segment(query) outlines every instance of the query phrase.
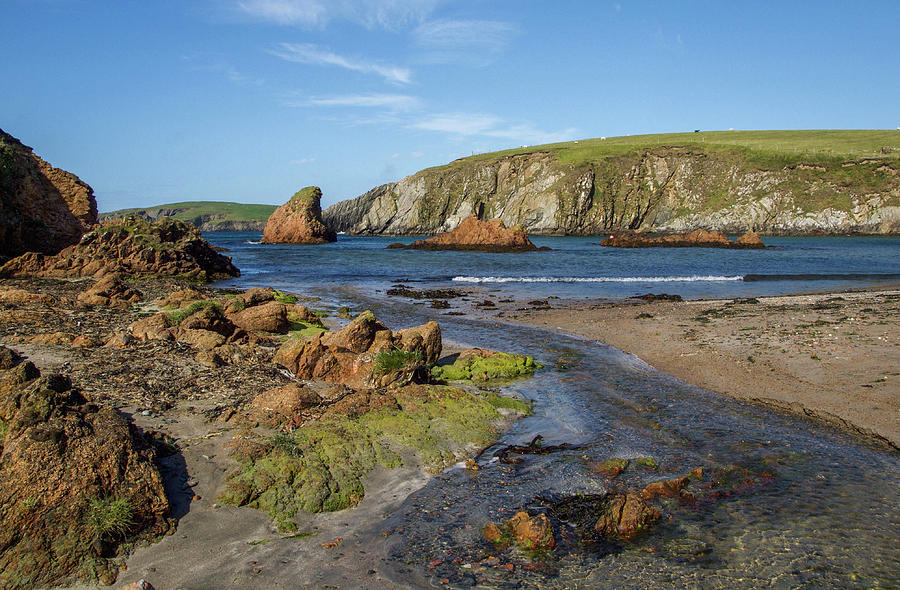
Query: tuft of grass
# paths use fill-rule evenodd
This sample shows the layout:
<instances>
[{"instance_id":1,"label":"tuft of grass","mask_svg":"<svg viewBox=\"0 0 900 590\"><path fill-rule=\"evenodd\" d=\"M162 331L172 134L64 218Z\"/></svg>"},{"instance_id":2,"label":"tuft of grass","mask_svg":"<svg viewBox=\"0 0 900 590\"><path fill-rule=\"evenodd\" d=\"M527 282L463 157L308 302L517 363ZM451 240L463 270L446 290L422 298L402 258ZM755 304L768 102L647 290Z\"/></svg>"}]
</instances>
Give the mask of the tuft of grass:
<instances>
[{"instance_id":1,"label":"tuft of grass","mask_svg":"<svg viewBox=\"0 0 900 590\"><path fill-rule=\"evenodd\" d=\"M93 531L97 538L104 539L110 539L114 537L124 537L135 524L133 506L128 498L116 497L92 498L89 503L87 521L88 527Z\"/></svg>"},{"instance_id":2,"label":"tuft of grass","mask_svg":"<svg viewBox=\"0 0 900 590\"><path fill-rule=\"evenodd\" d=\"M379 352L375 360L374 375L379 376L384 375L422 362L422 355L421 351L404 351L396 347Z\"/></svg>"}]
</instances>

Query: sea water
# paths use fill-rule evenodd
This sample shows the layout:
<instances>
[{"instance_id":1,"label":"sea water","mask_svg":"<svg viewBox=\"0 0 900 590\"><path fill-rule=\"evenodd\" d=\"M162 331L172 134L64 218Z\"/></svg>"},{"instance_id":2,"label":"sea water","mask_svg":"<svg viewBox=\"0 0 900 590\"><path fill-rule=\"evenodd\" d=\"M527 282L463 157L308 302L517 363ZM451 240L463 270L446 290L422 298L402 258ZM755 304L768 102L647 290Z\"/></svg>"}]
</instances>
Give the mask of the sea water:
<instances>
[{"instance_id":1,"label":"sea water","mask_svg":"<svg viewBox=\"0 0 900 590\"><path fill-rule=\"evenodd\" d=\"M206 234L213 245L228 248L243 276L222 285L267 285L279 288L317 289L348 285L368 291L383 290L398 281L417 283L414 288L461 287L495 291L514 297L563 298L626 297L650 292L678 294L685 298L745 297L887 285L900 283L900 237L766 237L767 248L759 250L738 250L711 248L653 248L627 249L600 247L598 237L532 237L535 244L552 250L520 253L493 253L386 249L391 242L410 243L414 238L340 236L335 244L317 245L259 245L260 233L221 233Z\"/></svg>"},{"instance_id":2,"label":"sea water","mask_svg":"<svg viewBox=\"0 0 900 590\"><path fill-rule=\"evenodd\" d=\"M342 237L336 244L321 246L259 245L258 234L209 234L214 245L227 247L243 275L219 285L238 287L265 285L322 297L330 303L372 310L389 325L399 329L437 318L445 338L461 344L531 354L546 366L534 378L513 382L506 390L534 401L534 414L515 423L500 444L525 444L540 433L547 444L569 443L572 447L545 455L530 455L514 466L484 459L478 472L453 468L434 478L370 533L373 539L385 536L389 548L378 572L400 587L558 588L799 588L896 587L900 581L900 454L820 424L720 396L657 372L635 357L602 344L536 328L505 324L494 319L454 316L383 293L395 281L412 281L415 287L468 286L528 297L616 297L663 291L691 298L751 296L896 284L900 275L900 241L896 238L768 238L771 248L759 251L687 249L616 250L597 247L595 238L535 238L554 250L522 254L495 254L385 250L391 238ZM572 546L537 558L538 567L530 567L528 554L497 551L480 536L486 522L501 522L518 510L540 511L559 498L602 493L614 487L640 488L651 480L677 477L700 465L707 474L736 467L768 476L733 496L693 507L667 503L660 524L630 546ZM647 457L658 459L658 474L631 469L612 482L590 471L588 462L613 457ZM572 531L562 524L556 534L571 537ZM484 560L499 554L502 562ZM512 570L493 566L513 563Z\"/></svg>"}]
</instances>

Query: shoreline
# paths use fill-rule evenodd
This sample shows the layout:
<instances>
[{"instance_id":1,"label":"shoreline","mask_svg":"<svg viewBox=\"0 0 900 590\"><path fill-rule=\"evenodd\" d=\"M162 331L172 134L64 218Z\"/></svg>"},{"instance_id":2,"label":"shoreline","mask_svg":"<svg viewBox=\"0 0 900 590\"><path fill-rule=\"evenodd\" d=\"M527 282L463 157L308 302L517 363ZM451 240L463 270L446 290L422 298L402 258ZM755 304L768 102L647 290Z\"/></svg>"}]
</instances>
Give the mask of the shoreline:
<instances>
[{"instance_id":1,"label":"shoreline","mask_svg":"<svg viewBox=\"0 0 900 590\"><path fill-rule=\"evenodd\" d=\"M655 369L693 385L721 394L821 421L896 451L900 449L900 369L900 334L890 327L900 325L900 288L822 292L752 298L669 301L645 301L641 299L553 301L553 307L500 309L493 319L559 331L605 344L635 356Z\"/></svg>"}]
</instances>

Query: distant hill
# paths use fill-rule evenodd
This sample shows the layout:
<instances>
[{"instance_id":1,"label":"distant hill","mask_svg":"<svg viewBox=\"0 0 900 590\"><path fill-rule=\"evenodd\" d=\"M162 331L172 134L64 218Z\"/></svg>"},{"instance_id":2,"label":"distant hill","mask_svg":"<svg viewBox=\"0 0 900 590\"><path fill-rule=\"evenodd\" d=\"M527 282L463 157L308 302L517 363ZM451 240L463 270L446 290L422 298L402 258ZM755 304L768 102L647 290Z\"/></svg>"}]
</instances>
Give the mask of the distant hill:
<instances>
[{"instance_id":1,"label":"distant hill","mask_svg":"<svg viewBox=\"0 0 900 590\"><path fill-rule=\"evenodd\" d=\"M276 209L276 205L245 204L226 202L196 201L165 204L147 208L124 209L100 214L100 219L120 218L129 215L135 215L150 221L154 221L162 217L172 217L195 225L202 231L208 232L221 231L262 231L270 214Z\"/></svg>"},{"instance_id":2,"label":"distant hill","mask_svg":"<svg viewBox=\"0 0 900 590\"><path fill-rule=\"evenodd\" d=\"M900 234L900 130L803 130L799 131L716 131L600 138L518 148L459 159L442 166L422 170L399 181L377 187L355 199L331 205L323 214L325 222L336 230L354 234L434 234L449 230L473 212L483 219L501 218L508 227L520 225L530 233L558 235L600 235L615 230L685 231L700 228L739 233L750 230L771 234Z\"/></svg>"}]
</instances>

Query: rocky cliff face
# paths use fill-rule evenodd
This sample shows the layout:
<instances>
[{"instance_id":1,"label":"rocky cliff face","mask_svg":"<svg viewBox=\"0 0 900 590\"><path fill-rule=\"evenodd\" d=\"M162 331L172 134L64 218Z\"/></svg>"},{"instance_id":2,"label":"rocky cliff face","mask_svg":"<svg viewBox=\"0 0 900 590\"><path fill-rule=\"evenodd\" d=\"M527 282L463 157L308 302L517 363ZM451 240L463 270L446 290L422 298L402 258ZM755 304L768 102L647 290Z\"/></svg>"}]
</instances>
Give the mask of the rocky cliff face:
<instances>
[{"instance_id":1,"label":"rocky cliff face","mask_svg":"<svg viewBox=\"0 0 900 590\"><path fill-rule=\"evenodd\" d=\"M54 254L67 246L77 242L85 231L97 222L97 208L91 187L69 172L55 168L33 153L31 148L22 144L19 140L0 130L0 257L11 257L30 251Z\"/></svg>"},{"instance_id":2,"label":"rocky cliff face","mask_svg":"<svg viewBox=\"0 0 900 590\"><path fill-rule=\"evenodd\" d=\"M322 212L320 203L322 194L318 187L307 187L295 193L289 201L274 211L269 218L263 231L262 243L273 243L320 244L337 241L335 231L322 222Z\"/></svg>"},{"instance_id":3,"label":"rocky cliff face","mask_svg":"<svg viewBox=\"0 0 900 590\"><path fill-rule=\"evenodd\" d=\"M650 148L573 164L562 161L551 151L459 160L446 166L424 170L397 182L378 187L357 198L330 206L323 215L326 223L337 230L360 234L436 234L453 228L472 213L482 219L499 218L508 226L522 226L531 234L600 235L622 229L685 232L700 228L735 233L750 231L771 234L857 233L900 233L900 176L896 159L865 159L854 162L830 158L808 164L789 157L760 156L742 148L710 150L671 146Z\"/></svg>"}]
</instances>

